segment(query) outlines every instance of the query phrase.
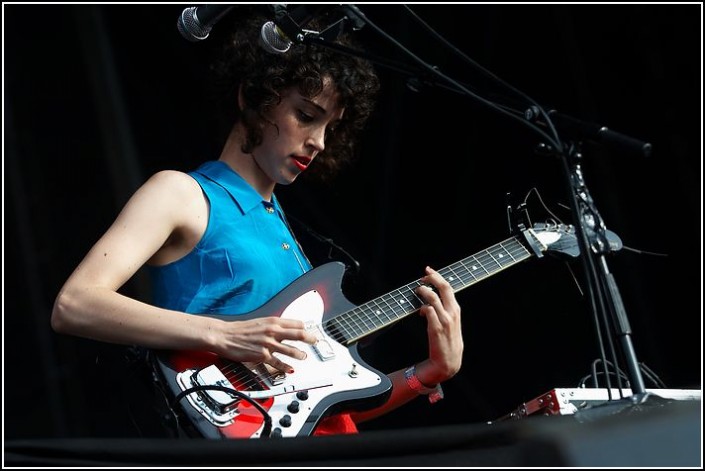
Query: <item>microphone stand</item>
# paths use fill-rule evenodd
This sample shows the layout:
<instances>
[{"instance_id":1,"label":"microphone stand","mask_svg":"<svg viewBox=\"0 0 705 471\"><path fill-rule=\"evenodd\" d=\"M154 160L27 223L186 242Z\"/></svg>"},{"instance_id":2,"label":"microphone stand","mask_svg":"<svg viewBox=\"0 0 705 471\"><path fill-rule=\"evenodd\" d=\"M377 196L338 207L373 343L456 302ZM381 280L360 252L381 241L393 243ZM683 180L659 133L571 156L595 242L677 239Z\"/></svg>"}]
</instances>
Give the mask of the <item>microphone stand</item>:
<instances>
[{"instance_id":1,"label":"microphone stand","mask_svg":"<svg viewBox=\"0 0 705 471\"><path fill-rule=\"evenodd\" d=\"M602 337L604 330L614 366L619 364L612 339L612 332L618 337L629 374L633 394L632 402L638 403L642 402L646 394L644 383L631 339L631 329L616 281L608 267L605 255L611 251L606 232L606 227L589 192L583 176L581 161L583 157L578 144L570 141L560 153L570 196L570 204L573 216L589 293L599 343L609 399L612 400L611 387ZM621 394L621 377L617 374L617 383Z\"/></svg>"},{"instance_id":2,"label":"microphone stand","mask_svg":"<svg viewBox=\"0 0 705 471\"><path fill-rule=\"evenodd\" d=\"M541 143L538 148L544 153L560 154L568 188L570 204L580 249L606 382L608 397L612 400L611 384L607 364L613 364L619 370L613 335L618 336L622 356L627 365L632 393L630 400L633 404L642 403L648 397L631 338L631 329L614 275L609 270L605 255L611 251L606 227L584 181L581 163L583 156L580 150L580 141L589 140L618 149L647 156L651 154L651 144L610 130L606 127L584 122L552 110L544 115L546 120L542 121L539 106L532 106L523 113L509 107L489 102L495 109L509 115L522 116L527 121L559 130L567 135L577 136L577 143L571 140L566 143L555 140L562 148L556 149ZM327 39L325 34L304 30L297 38L299 42L327 47L343 53L362 58L382 66L407 75L413 81L424 75L417 70L413 70L400 63L381 58L337 44ZM429 80L422 80L423 84L437 86L475 97L486 103L458 82L448 78L446 84ZM358 9L348 6L348 15L354 19L365 17ZM612 362L606 361L604 334ZM621 376L617 374L617 385L622 398Z\"/></svg>"}]
</instances>

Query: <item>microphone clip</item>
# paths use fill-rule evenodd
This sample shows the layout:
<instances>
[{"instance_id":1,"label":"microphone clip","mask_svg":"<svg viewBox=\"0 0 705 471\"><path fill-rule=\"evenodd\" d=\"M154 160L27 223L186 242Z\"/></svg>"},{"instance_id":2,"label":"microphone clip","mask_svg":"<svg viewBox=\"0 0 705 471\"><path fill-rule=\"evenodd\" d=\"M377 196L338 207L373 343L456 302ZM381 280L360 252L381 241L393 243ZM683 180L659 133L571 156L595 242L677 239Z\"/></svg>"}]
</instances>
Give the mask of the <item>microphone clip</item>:
<instances>
[{"instance_id":1,"label":"microphone clip","mask_svg":"<svg viewBox=\"0 0 705 471\"><path fill-rule=\"evenodd\" d=\"M289 40L295 43L304 43L307 39L333 41L337 39L346 29L351 28L354 32L364 27L364 21L357 16L353 10L344 7L331 9L331 5L323 5L319 6L303 5L298 6L289 12L286 6L278 4L272 6L276 25ZM329 25L320 31L315 31L304 29L313 19L319 16L326 21L330 21Z\"/></svg>"},{"instance_id":2,"label":"microphone clip","mask_svg":"<svg viewBox=\"0 0 705 471\"><path fill-rule=\"evenodd\" d=\"M312 12L307 5L298 6L290 13L285 5L276 4L272 6L274 12L275 24L290 41L301 44L304 40L306 31L303 29L315 16L318 11L322 8L318 7Z\"/></svg>"}]
</instances>

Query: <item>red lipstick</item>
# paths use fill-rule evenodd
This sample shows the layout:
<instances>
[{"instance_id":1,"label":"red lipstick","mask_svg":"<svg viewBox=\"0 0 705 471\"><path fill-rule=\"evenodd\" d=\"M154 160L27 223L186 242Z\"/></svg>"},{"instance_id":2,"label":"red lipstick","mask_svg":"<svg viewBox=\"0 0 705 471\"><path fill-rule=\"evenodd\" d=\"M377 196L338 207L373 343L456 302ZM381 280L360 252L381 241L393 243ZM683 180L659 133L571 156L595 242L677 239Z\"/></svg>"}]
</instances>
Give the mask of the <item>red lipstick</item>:
<instances>
[{"instance_id":1,"label":"red lipstick","mask_svg":"<svg viewBox=\"0 0 705 471\"><path fill-rule=\"evenodd\" d=\"M311 163L312 159L311 157L299 155L294 155L292 157L297 167L302 171L304 171L308 166Z\"/></svg>"}]
</instances>

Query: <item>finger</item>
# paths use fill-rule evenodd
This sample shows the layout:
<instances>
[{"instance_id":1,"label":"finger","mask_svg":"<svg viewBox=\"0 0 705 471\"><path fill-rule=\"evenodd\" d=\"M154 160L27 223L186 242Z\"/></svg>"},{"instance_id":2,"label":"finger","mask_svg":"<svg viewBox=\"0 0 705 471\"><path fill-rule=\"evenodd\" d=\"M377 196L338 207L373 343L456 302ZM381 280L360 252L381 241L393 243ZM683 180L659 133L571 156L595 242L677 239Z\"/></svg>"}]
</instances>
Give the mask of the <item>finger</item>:
<instances>
[{"instance_id":1,"label":"finger","mask_svg":"<svg viewBox=\"0 0 705 471\"><path fill-rule=\"evenodd\" d=\"M277 357L278 356L270 355L262 362L269 365L279 371L284 373L291 374L295 372L292 366L284 362Z\"/></svg>"},{"instance_id":2,"label":"finger","mask_svg":"<svg viewBox=\"0 0 705 471\"><path fill-rule=\"evenodd\" d=\"M453 290L450 284L441 274L429 267L426 267L426 271L427 275L426 278L428 283L432 284L438 291L442 296L447 297L451 296L453 294Z\"/></svg>"},{"instance_id":3,"label":"finger","mask_svg":"<svg viewBox=\"0 0 705 471\"><path fill-rule=\"evenodd\" d=\"M417 290L417 292L425 303L420 309L420 314L426 318L430 325L436 326L440 326L441 322L439 318L439 310L443 309L442 304L437 294L428 286L420 286Z\"/></svg>"},{"instance_id":4,"label":"finger","mask_svg":"<svg viewBox=\"0 0 705 471\"><path fill-rule=\"evenodd\" d=\"M301 329L301 330L305 329L305 325L303 321L289 318L272 317L273 321L278 325L283 328L292 329Z\"/></svg>"},{"instance_id":5,"label":"finger","mask_svg":"<svg viewBox=\"0 0 705 471\"><path fill-rule=\"evenodd\" d=\"M434 301L440 304L440 300L439 296L434 289L435 287L432 285L427 284L423 284L416 289L416 293L426 305L432 305Z\"/></svg>"},{"instance_id":6,"label":"finger","mask_svg":"<svg viewBox=\"0 0 705 471\"><path fill-rule=\"evenodd\" d=\"M287 343L280 343L275 350L275 351L281 354L300 360L304 360L308 357L306 352Z\"/></svg>"},{"instance_id":7,"label":"finger","mask_svg":"<svg viewBox=\"0 0 705 471\"><path fill-rule=\"evenodd\" d=\"M311 344L316 343L317 339L314 333L307 331L303 322L298 320L288 319L279 319L278 326L278 330L274 335L276 339L280 341L287 340L296 340Z\"/></svg>"},{"instance_id":8,"label":"finger","mask_svg":"<svg viewBox=\"0 0 705 471\"><path fill-rule=\"evenodd\" d=\"M455 296L453 288L447 280L439 273L429 267L425 267L428 274L424 279L435 287L438 295L446 310L453 314L455 313L460 314L460 307Z\"/></svg>"},{"instance_id":9,"label":"finger","mask_svg":"<svg viewBox=\"0 0 705 471\"><path fill-rule=\"evenodd\" d=\"M438 318L438 314L435 308L431 304L427 304L422 306L420 310L420 315L426 318L429 325L440 325L440 319Z\"/></svg>"},{"instance_id":10,"label":"finger","mask_svg":"<svg viewBox=\"0 0 705 471\"><path fill-rule=\"evenodd\" d=\"M459 309L449 308L448 305L454 306L456 302L450 302L442 300L436 293L426 286L423 286L418 288L420 294L427 300L427 304L421 307L421 313L427 320L429 327L441 331L451 328L459 321Z\"/></svg>"},{"instance_id":11,"label":"finger","mask_svg":"<svg viewBox=\"0 0 705 471\"><path fill-rule=\"evenodd\" d=\"M447 316L444 306L440 298L435 292L431 291L429 295L427 314L427 319L434 321L440 324L442 321L441 317Z\"/></svg>"},{"instance_id":12,"label":"finger","mask_svg":"<svg viewBox=\"0 0 705 471\"><path fill-rule=\"evenodd\" d=\"M311 345L315 344L317 340L316 336L312 333L304 330L290 329L279 330L279 332L273 336L280 342L289 341L300 341Z\"/></svg>"}]
</instances>

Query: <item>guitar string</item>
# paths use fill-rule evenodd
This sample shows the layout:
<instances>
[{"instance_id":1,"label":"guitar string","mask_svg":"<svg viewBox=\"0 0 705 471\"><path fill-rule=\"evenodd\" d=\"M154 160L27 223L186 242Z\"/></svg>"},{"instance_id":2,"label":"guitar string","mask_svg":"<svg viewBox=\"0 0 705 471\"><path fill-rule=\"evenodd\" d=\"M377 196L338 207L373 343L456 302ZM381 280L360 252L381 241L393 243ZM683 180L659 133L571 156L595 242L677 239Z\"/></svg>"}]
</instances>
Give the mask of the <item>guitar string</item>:
<instances>
[{"instance_id":1,"label":"guitar string","mask_svg":"<svg viewBox=\"0 0 705 471\"><path fill-rule=\"evenodd\" d=\"M337 329L331 331L326 329L333 339L342 344L351 338L351 332L348 328L360 330L360 334L367 333L358 325L363 324L369 331L370 325L380 327L400 319L405 316L417 311L423 304L422 300L415 294L415 289L422 284L420 278L396 290L339 315L327 321L329 325L336 321L345 330L344 334ZM451 285L454 290L467 287L469 283L481 280L527 258L530 254L527 249L514 238L506 240L487 249L438 271ZM256 378L261 376L244 365L229 361L233 366L224 369L224 375L230 375L229 382L236 383L245 390L250 390L254 386L260 386L261 382ZM262 378L271 382L281 373L268 373ZM254 370L266 367L264 363L260 362L254 365ZM387 318L386 322L379 323L380 314L384 314ZM415 309L409 310L402 305L408 303ZM246 370L241 372L235 371L239 365ZM388 307L380 310L380 302L384 303ZM512 260L501 261L505 254ZM403 291L411 294L412 299L408 299ZM397 308L402 308L401 317L397 312ZM373 303L378 309L374 310L369 306ZM347 329L340 321L348 324ZM468 268L470 262L476 262ZM479 276L473 273L480 271ZM391 303L387 299L391 299L395 302ZM518 260L514 255L520 255ZM394 293L400 294L401 299ZM390 310L394 316L390 317ZM356 321L353 316L358 316Z\"/></svg>"},{"instance_id":2,"label":"guitar string","mask_svg":"<svg viewBox=\"0 0 705 471\"><path fill-rule=\"evenodd\" d=\"M398 311L401 307L403 315L411 314L423 304L412 290L420 285L420 279L402 288L409 290L415 299L415 305L413 298L409 299L404 297L399 298L397 293L401 293L401 289L392 293L395 298L395 302L389 303L386 299L391 299L391 295L386 295L358 308L343 314L329 321L332 327L328 330L336 340L341 341L347 337L348 341L359 334L365 334L364 330L358 327L361 323L361 314L366 314L370 321L369 312L372 312L371 305L379 306L380 300L390 308L384 311L394 313L397 321L401 316ZM481 265L486 274L481 276L482 278L499 270L503 269L516 262L515 260L502 264L493 258L488 252L481 257L473 257L476 263L474 272L478 272L477 265ZM450 281L452 286L467 285L468 281L475 281L479 279L472 271L467 270L467 266L457 265L458 268L462 267L467 273L460 276L452 268L438 271L447 279L451 277L446 273L454 273L456 278ZM369 322L363 322L367 325L382 326L378 317ZM406 309L399 300L410 301L414 309ZM497 266L487 270L490 259ZM375 313L380 312L376 309Z\"/></svg>"},{"instance_id":3,"label":"guitar string","mask_svg":"<svg viewBox=\"0 0 705 471\"><path fill-rule=\"evenodd\" d=\"M514 239L509 239L486 250L438 271L442 276L447 279L453 288L464 288L471 282L478 281L527 258L530 253ZM345 336L338 331L341 327L349 338L352 331L355 336L355 329L362 319L359 314L366 314L373 326L379 323L379 314L393 312L398 319L388 318L388 321L397 320L405 315L413 313L423 304L413 290L421 284L419 279L391 293L377 298L350 311L343 313L327 321L331 324L335 322L339 329L332 328L332 337L338 341L344 340ZM398 300L403 299L403 304L415 300L404 297L402 290L408 290L413 296L418 304L410 311L401 306ZM379 307L380 300L390 309L374 310L369 306L373 304ZM396 302L391 304L386 300L392 297L392 293L402 293L402 299L394 294ZM497 260L503 258L505 253L512 259L504 262ZM471 261L475 262L471 271L467 266ZM398 315L397 310L400 306L402 310L402 316ZM372 318L369 313L378 314ZM516 259L515 255L520 255L520 260ZM358 328L362 335L366 332ZM353 318L358 315L358 322ZM363 324L370 325L369 321ZM475 274L479 271L479 276Z\"/></svg>"}]
</instances>

